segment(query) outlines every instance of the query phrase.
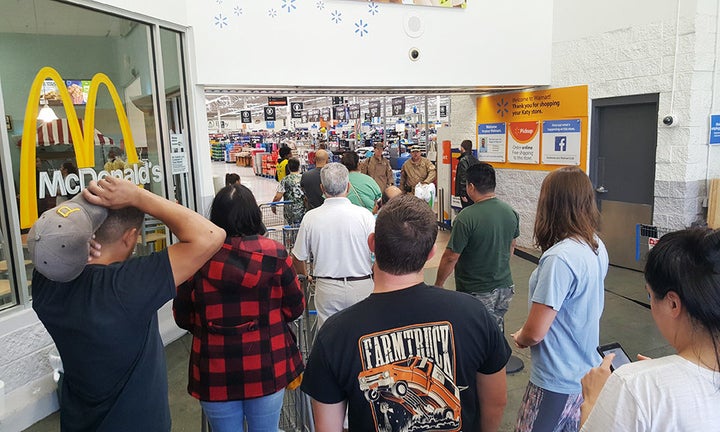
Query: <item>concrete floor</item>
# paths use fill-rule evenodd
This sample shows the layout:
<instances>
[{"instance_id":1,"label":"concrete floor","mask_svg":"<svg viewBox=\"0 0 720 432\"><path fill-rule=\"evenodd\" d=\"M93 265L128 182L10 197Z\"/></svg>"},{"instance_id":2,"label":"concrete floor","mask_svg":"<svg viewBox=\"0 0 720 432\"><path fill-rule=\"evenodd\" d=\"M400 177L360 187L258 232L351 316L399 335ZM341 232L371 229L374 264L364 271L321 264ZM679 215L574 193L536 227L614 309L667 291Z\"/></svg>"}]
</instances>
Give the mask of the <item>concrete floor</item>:
<instances>
[{"instance_id":1,"label":"concrete floor","mask_svg":"<svg viewBox=\"0 0 720 432\"><path fill-rule=\"evenodd\" d=\"M620 296L621 295L647 304L642 273L611 266L605 282L606 292L604 313L601 322L601 343L616 341L621 343L632 358L637 352L654 358L675 352L657 331L648 309ZM167 356L170 406L173 420L173 432L198 432L201 428L199 403L187 394L187 364L191 338L186 335L165 347ZM529 277L536 265L515 255L510 262L517 293L506 316L506 332L512 347L509 334L519 328L526 320L528 308L527 301ZM508 402L500 431L512 431L522 397L529 378L530 351L513 349L515 355L524 361L525 369L518 373L508 376ZM224 176L224 172L239 172L242 180L255 194L259 202L269 202L275 193L276 181L253 176L250 168L238 168L231 164L213 163L214 174ZM59 430L59 414L55 413L25 430L29 432L55 432ZM427 263L425 269L425 282L434 283L440 254ZM441 232L438 238L438 250L444 250L450 232ZM452 275L446 284L446 288L455 289Z\"/></svg>"}]
</instances>

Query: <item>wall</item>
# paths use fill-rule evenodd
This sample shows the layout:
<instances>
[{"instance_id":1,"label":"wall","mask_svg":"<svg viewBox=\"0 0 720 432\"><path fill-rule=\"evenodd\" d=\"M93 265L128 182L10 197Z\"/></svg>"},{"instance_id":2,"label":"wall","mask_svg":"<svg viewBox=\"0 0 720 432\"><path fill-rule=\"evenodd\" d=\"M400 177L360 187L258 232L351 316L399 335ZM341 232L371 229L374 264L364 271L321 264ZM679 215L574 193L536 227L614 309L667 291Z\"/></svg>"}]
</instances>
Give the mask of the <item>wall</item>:
<instances>
[{"instance_id":1,"label":"wall","mask_svg":"<svg viewBox=\"0 0 720 432\"><path fill-rule=\"evenodd\" d=\"M491 2L470 1L465 10L336 0L274 0L250 2L188 2L188 18L193 29L198 84L217 86L292 86L387 87L430 86L541 85L548 84L550 74L550 51L552 20L552 0L529 2L514 0ZM412 15L420 19L424 32L418 37L407 36L403 26ZM422 53L416 63L409 59L408 52L414 46Z\"/></svg>"}]
</instances>

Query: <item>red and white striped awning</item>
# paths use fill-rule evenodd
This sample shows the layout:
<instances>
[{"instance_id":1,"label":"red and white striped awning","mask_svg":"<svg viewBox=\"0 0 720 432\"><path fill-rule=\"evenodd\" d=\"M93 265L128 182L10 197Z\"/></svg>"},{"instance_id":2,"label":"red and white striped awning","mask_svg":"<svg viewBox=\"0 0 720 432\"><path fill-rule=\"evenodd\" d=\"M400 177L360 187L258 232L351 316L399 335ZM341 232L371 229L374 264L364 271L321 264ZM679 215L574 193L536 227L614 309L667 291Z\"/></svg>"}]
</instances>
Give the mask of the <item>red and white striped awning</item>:
<instances>
[{"instance_id":1,"label":"red and white striped awning","mask_svg":"<svg viewBox=\"0 0 720 432\"><path fill-rule=\"evenodd\" d=\"M46 122L37 129L37 146L48 146L62 144L73 144L73 140L69 130L67 119L58 119L50 122ZM96 129L94 132L94 141L95 145L106 145L111 146L115 142L110 138L105 136ZM78 119L80 127L83 130L83 119Z\"/></svg>"}]
</instances>

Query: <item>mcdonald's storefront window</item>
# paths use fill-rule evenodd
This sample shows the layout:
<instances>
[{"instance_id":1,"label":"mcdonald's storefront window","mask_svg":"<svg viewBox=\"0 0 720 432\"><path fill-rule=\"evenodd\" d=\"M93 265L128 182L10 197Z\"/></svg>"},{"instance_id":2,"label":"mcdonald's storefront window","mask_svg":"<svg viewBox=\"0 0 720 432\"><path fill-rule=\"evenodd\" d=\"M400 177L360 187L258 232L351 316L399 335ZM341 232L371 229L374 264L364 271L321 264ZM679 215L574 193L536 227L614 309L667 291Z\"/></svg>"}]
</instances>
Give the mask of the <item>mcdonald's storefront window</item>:
<instances>
[{"instance_id":1,"label":"mcdonald's storefront window","mask_svg":"<svg viewBox=\"0 0 720 432\"><path fill-rule=\"evenodd\" d=\"M177 46L167 48L169 60L161 57L161 48L170 42L181 43L178 34L155 25L52 0L35 0L28 2L10 2L14 20L0 20L0 107L0 112L12 120L0 134L0 167L3 182L2 199L7 211L0 216L0 310L28 303L32 297L31 283L32 267L27 250L26 232L40 213L76 195L91 181L110 175L126 178L159 195L168 196L167 182L180 203L187 204L192 198L192 180L187 172L183 177L166 176L164 152L170 134L180 135L185 113L173 113L173 121L167 121L166 104L173 98L185 97L181 57L177 57ZM153 223L152 244L143 236L136 252L147 253L164 245L166 232ZM162 85L163 68L168 68L171 84ZM174 88L172 97L165 95L168 87ZM161 130L159 124L176 128ZM186 107L184 101L176 106Z\"/></svg>"}]
</instances>

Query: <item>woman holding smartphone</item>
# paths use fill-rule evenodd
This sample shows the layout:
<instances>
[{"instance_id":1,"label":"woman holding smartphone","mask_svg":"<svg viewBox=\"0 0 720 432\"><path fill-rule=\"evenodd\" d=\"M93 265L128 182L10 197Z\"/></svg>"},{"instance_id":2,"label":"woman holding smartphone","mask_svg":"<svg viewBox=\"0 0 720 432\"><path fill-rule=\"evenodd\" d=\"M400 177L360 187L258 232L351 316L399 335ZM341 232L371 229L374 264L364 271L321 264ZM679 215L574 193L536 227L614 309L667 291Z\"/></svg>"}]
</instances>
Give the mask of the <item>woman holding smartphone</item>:
<instances>
[{"instance_id":1,"label":"woman holding smartphone","mask_svg":"<svg viewBox=\"0 0 720 432\"><path fill-rule=\"evenodd\" d=\"M608 267L608 256L605 247L596 234L599 224L599 215L591 182L585 173L575 166L552 171L545 179L541 187L534 230L535 241L543 252L537 268L529 279L529 315L524 325L512 335L518 348L530 347L532 359L531 377L522 401L516 426L516 431L577 431L580 423L580 407L582 400L580 381L587 369L599 363L600 357L596 350L599 340L599 323L604 305L604 281Z\"/></svg>"},{"instance_id":2,"label":"woman holding smartphone","mask_svg":"<svg viewBox=\"0 0 720 432\"><path fill-rule=\"evenodd\" d=\"M584 401L582 407L583 431L639 431L670 430L687 431L720 430L720 231L693 229L666 234L649 253L645 271L646 286L650 299L652 316L662 335L677 351L675 355L629 364L610 373L611 354L607 356L600 367L592 369L582 381Z\"/></svg>"}]
</instances>

